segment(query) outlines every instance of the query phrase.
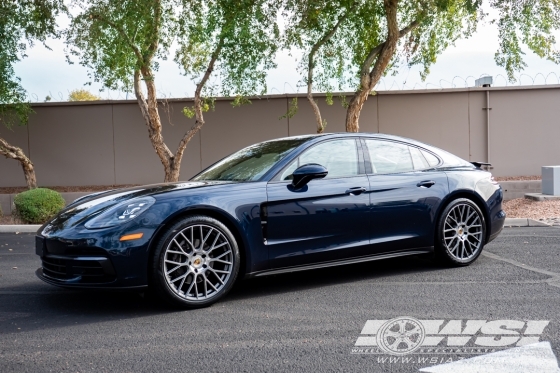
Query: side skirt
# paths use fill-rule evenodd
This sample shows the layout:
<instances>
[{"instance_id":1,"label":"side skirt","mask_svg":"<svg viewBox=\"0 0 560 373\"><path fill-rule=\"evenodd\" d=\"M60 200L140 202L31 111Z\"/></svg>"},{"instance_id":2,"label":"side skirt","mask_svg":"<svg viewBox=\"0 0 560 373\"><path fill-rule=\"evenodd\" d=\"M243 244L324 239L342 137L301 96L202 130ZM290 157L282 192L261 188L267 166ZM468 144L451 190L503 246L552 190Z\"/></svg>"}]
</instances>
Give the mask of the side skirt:
<instances>
[{"instance_id":1,"label":"side skirt","mask_svg":"<svg viewBox=\"0 0 560 373\"><path fill-rule=\"evenodd\" d=\"M366 256L334 261L324 262L306 265L258 271L245 274L245 278L259 277L278 274L302 271L322 268L359 263L406 256L430 253L434 251L434 246L419 248L413 250L390 253L386 254Z\"/></svg>"}]
</instances>

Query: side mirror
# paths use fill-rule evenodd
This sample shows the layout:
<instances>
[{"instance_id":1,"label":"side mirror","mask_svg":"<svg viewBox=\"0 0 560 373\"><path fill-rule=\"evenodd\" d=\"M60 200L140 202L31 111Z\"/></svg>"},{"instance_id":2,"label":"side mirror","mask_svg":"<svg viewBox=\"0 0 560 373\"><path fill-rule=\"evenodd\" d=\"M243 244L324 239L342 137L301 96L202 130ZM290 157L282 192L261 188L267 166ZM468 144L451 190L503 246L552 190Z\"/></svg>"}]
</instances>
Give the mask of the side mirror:
<instances>
[{"instance_id":1,"label":"side mirror","mask_svg":"<svg viewBox=\"0 0 560 373\"><path fill-rule=\"evenodd\" d=\"M299 167L293 172L292 186L296 189L298 189L304 186L309 182L314 179L318 179L323 178L328 175L328 170L320 164L310 163L312 164L306 164Z\"/></svg>"}]
</instances>

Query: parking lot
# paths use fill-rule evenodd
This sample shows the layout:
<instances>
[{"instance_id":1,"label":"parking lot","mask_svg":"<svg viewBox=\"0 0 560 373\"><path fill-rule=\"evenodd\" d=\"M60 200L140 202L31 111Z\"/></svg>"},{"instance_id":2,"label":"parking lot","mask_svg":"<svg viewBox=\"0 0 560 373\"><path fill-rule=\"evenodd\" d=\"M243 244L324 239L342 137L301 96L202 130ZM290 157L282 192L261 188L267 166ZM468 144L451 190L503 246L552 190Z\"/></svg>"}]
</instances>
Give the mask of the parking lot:
<instances>
[{"instance_id":1,"label":"parking lot","mask_svg":"<svg viewBox=\"0 0 560 373\"><path fill-rule=\"evenodd\" d=\"M0 372L98 372L291 371L415 372L429 364L379 362L376 355L350 353L367 320L410 316L418 319L533 320L551 320L539 339L550 342L556 357L560 354L560 228L508 228L491 244L474 264L465 268L442 268L426 257L411 257L260 278L240 282L227 297L210 308L188 311L172 309L134 293L69 291L44 284L33 274L41 264L34 251L32 234L0 234Z\"/></svg>"}]
</instances>

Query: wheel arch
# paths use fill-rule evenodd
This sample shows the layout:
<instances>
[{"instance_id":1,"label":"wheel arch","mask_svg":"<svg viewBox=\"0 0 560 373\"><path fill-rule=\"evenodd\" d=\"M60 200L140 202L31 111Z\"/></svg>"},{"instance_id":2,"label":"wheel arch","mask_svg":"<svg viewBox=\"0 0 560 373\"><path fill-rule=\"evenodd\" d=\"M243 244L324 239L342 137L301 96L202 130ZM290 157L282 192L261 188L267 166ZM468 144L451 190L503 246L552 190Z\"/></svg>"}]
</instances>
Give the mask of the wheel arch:
<instances>
[{"instance_id":1,"label":"wheel arch","mask_svg":"<svg viewBox=\"0 0 560 373\"><path fill-rule=\"evenodd\" d=\"M437 241L438 233L438 224L441 214L446 207L453 201L460 198L465 198L470 200L477 205L482 212L484 217L485 223L485 245L488 241L490 236L490 215L488 207L482 197L475 191L467 189L461 189L453 192L446 196L440 204L435 216L434 233L434 243L438 242Z\"/></svg>"},{"instance_id":2,"label":"wheel arch","mask_svg":"<svg viewBox=\"0 0 560 373\"><path fill-rule=\"evenodd\" d=\"M230 230L237 242L241 258L238 279L243 278L249 263L250 257L247 243L244 237L241 233L241 229L238 224L232 216L221 210L210 206L197 206L186 208L175 213L168 217L158 228L150 240L148 247L148 263L147 270L149 275L153 262L153 254L155 247L161 236L165 233L166 229L178 221L189 216L200 215L208 216L217 220L224 224ZM151 281L150 276L148 276L148 282Z\"/></svg>"}]
</instances>

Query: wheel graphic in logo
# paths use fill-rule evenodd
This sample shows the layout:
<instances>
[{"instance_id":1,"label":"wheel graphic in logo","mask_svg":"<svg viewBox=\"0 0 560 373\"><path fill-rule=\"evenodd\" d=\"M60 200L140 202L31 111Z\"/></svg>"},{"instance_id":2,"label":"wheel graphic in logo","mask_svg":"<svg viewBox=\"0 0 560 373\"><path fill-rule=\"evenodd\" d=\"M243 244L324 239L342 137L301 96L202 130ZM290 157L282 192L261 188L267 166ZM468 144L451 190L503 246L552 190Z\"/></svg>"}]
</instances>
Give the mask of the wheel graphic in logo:
<instances>
[{"instance_id":1,"label":"wheel graphic in logo","mask_svg":"<svg viewBox=\"0 0 560 373\"><path fill-rule=\"evenodd\" d=\"M409 317L400 317L388 321L382 325L377 334L377 346L389 354L398 355L403 355L411 353L418 349L423 343L425 336L425 331L423 325L419 320Z\"/></svg>"}]
</instances>

